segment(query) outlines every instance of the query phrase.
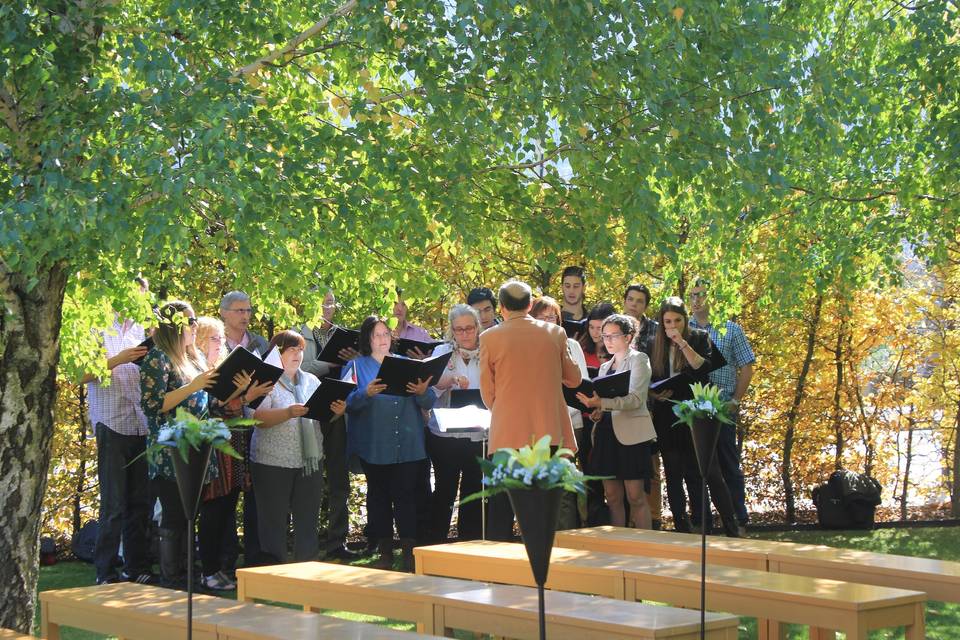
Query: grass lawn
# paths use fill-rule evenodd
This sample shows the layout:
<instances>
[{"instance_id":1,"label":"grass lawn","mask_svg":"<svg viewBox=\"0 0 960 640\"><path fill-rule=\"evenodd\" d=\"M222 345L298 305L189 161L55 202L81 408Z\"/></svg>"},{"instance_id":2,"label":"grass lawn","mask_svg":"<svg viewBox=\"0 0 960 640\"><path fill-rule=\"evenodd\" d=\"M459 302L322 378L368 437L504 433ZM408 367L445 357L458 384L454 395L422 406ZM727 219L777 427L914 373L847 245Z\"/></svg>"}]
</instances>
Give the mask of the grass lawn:
<instances>
[{"instance_id":1,"label":"grass lawn","mask_svg":"<svg viewBox=\"0 0 960 640\"><path fill-rule=\"evenodd\" d=\"M751 537L842 547L888 553L960 561L960 527L919 527L910 529L883 529L866 532L840 532L806 531L751 534ZM77 562L65 562L49 567L40 567L39 591L94 584L93 565ZM954 640L960 637L960 604L929 602L926 611L926 624L927 638L934 640ZM353 620L386 624L397 629L413 630L413 624L342 612L334 612L338 616ZM93 640L107 637L72 629L63 629L63 640ZM739 636L741 640L756 638L756 621L750 618L742 618ZM903 633L884 630L870 633L871 640L903 638ZM790 628L789 640L801 640L807 638L806 630L799 626ZM36 629L39 636L39 606L36 616ZM472 634L457 635L463 638L474 638ZM226 597L235 597L235 593L229 592ZM356 564L369 562L365 560Z\"/></svg>"}]
</instances>

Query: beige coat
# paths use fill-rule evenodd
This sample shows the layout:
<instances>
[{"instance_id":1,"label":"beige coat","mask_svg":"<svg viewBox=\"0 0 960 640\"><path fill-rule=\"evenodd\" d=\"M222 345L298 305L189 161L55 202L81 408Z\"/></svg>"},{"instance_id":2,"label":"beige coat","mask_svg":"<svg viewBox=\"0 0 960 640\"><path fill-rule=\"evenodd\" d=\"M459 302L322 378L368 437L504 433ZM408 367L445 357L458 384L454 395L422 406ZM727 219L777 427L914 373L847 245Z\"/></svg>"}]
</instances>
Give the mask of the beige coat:
<instances>
[{"instance_id":1,"label":"beige coat","mask_svg":"<svg viewBox=\"0 0 960 640\"><path fill-rule=\"evenodd\" d=\"M623 445L632 445L656 439L656 433L647 406L647 396L651 378L651 368L647 354L631 349L626 356L620 371L630 370L629 390L627 395L614 398L601 398L601 408L606 411L611 411L611 415L614 433L618 441ZM612 359L602 364L599 369L598 376L606 375L612 364Z\"/></svg>"},{"instance_id":2,"label":"beige coat","mask_svg":"<svg viewBox=\"0 0 960 640\"><path fill-rule=\"evenodd\" d=\"M581 382L581 372L568 351L566 334L561 326L536 320L529 316L509 319L483 332L480 338L480 389L485 404L492 412L489 446L491 452L504 447L520 448L546 435L550 435L552 444L576 450L576 441L560 384L575 388Z\"/></svg>"}]
</instances>

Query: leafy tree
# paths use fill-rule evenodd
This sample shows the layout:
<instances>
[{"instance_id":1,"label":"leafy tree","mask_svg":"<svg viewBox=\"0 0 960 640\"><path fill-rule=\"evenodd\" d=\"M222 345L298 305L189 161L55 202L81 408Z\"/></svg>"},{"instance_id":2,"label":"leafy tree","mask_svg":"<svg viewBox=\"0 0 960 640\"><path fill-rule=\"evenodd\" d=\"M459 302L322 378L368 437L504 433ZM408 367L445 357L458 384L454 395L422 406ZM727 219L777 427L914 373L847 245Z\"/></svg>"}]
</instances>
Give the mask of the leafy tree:
<instances>
[{"instance_id":1,"label":"leafy tree","mask_svg":"<svg viewBox=\"0 0 960 640\"><path fill-rule=\"evenodd\" d=\"M590 256L598 273L650 273L670 290L696 267L716 274L718 315L737 310L739 285L758 253L770 263L769 291L758 302L811 286L821 293L838 277L856 284L897 273L890 255L905 239L942 261L942 239L956 237L956 75L948 71L957 54L955 6L937 3L902 5L743 2L559 3L554 0L457 2L214 2L34 0L0 6L0 170L4 216L0 216L0 414L0 555L0 625L26 630L32 618L38 519L51 443L56 372L103 368L90 329L109 323L113 311L144 320L150 309L129 281L136 271L159 276L170 295L204 291L197 279L248 288L277 323L292 322L298 296L306 317L316 317L320 299L302 295L311 284L326 284L349 294L352 312L390 306L386 292L398 286L418 300L439 300L447 290L446 265L459 264L465 277L520 271L545 286L568 256Z\"/></svg>"}]
</instances>

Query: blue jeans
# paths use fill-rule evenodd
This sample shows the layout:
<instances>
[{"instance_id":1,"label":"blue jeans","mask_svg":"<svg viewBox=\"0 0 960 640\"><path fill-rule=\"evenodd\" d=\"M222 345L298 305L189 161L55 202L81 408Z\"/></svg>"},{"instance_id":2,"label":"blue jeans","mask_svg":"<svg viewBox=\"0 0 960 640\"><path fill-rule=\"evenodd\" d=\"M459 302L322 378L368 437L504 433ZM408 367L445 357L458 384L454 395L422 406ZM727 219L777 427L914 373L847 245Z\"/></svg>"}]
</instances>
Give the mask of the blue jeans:
<instances>
[{"instance_id":1,"label":"blue jeans","mask_svg":"<svg viewBox=\"0 0 960 640\"><path fill-rule=\"evenodd\" d=\"M736 440L737 436L736 423L721 425L717 453L717 457L722 475L730 493L733 502L736 519L740 525L746 525L749 518L745 503L745 478L741 465L741 459Z\"/></svg>"},{"instance_id":2,"label":"blue jeans","mask_svg":"<svg viewBox=\"0 0 960 640\"><path fill-rule=\"evenodd\" d=\"M114 575L113 563L122 537L124 552L124 572L131 577L149 571L147 535L150 506L148 496L147 458L143 455L146 445L146 436L121 435L100 422L95 426L97 450L100 503L97 540L95 549L94 562L98 579L106 579Z\"/></svg>"}]
</instances>

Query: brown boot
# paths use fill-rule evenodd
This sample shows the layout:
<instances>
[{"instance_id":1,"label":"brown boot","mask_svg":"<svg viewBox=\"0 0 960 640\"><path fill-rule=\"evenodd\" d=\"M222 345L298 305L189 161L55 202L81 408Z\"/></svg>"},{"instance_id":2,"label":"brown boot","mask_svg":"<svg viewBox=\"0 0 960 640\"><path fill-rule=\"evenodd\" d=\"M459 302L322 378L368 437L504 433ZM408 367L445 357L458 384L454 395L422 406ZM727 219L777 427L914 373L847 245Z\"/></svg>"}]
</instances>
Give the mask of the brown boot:
<instances>
[{"instance_id":1,"label":"brown boot","mask_svg":"<svg viewBox=\"0 0 960 640\"><path fill-rule=\"evenodd\" d=\"M405 538L400 540L401 544L402 553L401 570L405 572L412 573L414 572L415 563L413 550L416 545L416 540L414 539Z\"/></svg>"},{"instance_id":2,"label":"brown boot","mask_svg":"<svg viewBox=\"0 0 960 640\"><path fill-rule=\"evenodd\" d=\"M370 565L375 568L389 570L393 568L393 552L394 546L392 537L385 539L381 539L378 544L378 558Z\"/></svg>"}]
</instances>

